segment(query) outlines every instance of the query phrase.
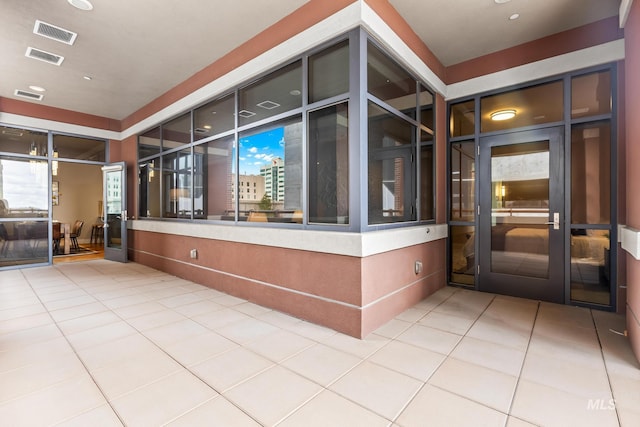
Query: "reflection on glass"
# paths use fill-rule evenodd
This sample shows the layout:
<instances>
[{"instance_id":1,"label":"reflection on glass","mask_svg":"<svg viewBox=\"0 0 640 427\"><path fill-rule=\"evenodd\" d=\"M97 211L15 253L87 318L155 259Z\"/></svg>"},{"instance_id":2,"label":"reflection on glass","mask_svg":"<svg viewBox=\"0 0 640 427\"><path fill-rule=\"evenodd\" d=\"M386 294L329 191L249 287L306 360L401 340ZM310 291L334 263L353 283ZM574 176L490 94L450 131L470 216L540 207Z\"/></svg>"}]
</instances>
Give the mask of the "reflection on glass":
<instances>
[{"instance_id":1,"label":"reflection on glass","mask_svg":"<svg viewBox=\"0 0 640 427\"><path fill-rule=\"evenodd\" d=\"M159 165L160 159L158 158L139 165L139 217L159 218L161 215L160 192L160 169Z\"/></svg>"},{"instance_id":2,"label":"reflection on glass","mask_svg":"<svg viewBox=\"0 0 640 427\"><path fill-rule=\"evenodd\" d=\"M571 114L572 118L577 118L585 116L591 116L610 113L612 100L611 93L611 76L609 70L601 72L588 74L572 78L571 86Z\"/></svg>"},{"instance_id":3,"label":"reflection on glass","mask_svg":"<svg viewBox=\"0 0 640 427\"><path fill-rule=\"evenodd\" d=\"M610 305L610 245L609 230L579 229L572 229L571 234L571 300L606 305Z\"/></svg>"},{"instance_id":4,"label":"reflection on glass","mask_svg":"<svg viewBox=\"0 0 640 427\"><path fill-rule=\"evenodd\" d=\"M246 87L239 90L238 99L238 119L239 127L301 107L302 103L302 74L301 61L297 61L268 75L262 79Z\"/></svg>"},{"instance_id":5,"label":"reflection on glass","mask_svg":"<svg viewBox=\"0 0 640 427\"><path fill-rule=\"evenodd\" d=\"M473 221L475 214L475 146L473 141L462 143L455 143L451 144L450 153L450 168L451 172L450 181L450 216L451 220L466 221Z\"/></svg>"},{"instance_id":6,"label":"reflection on glass","mask_svg":"<svg viewBox=\"0 0 640 427\"><path fill-rule=\"evenodd\" d=\"M410 117L415 118L416 102L416 80L402 67L386 55L372 43L368 42L367 62L368 92L400 111L406 112Z\"/></svg>"},{"instance_id":7,"label":"reflection on glass","mask_svg":"<svg viewBox=\"0 0 640 427\"><path fill-rule=\"evenodd\" d=\"M435 219L434 194L434 166L433 145L422 145L420 148L420 187L421 191L420 196L420 220L425 221Z\"/></svg>"},{"instance_id":8,"label":"reflection on glass","mask_svg":"<svg viewBox=\"0 0 640 427\"><path fill-rule=\"evenodd\" d=\"M258 222L279 222L302 223L302 129L301 116L294 119L240 133L238 189L239 220Z\"/></svg>"},{"instance_id":9,"label":"reflection on glass","mask_svg":"<svg viewBox=\"0 0 640 427\"><path fill-rule=\"evenodd\" d=\"M194 111L194 139L195 141L209 137L234 128L235 95L231 94L220 99L215 100L195 110Z\"/></svg>"},{"instance_id":10,"label":"reflection on glass","mask_svg":"<svg viewBox=\"0 0 640 427\"><path fill-rule=\"evenodd\" d=\"M0 267L37 263L48 263L49 245L48 221L6 221L6 219L17 214L10 209L5 208L5 201L0 199Z\"/></svg>"},{"instance_id":11,"label":"reflection on glass","mask_svg":"<svg viewBox=\"0 0 640 427\"><path fill-rule=\"evenodd\" d=\"M0 152L24 154L29 154L33 156L46 156L47 150L47 134L40 132L8 127L4 126L0 126Z\"/></svg>"},{"instance_id":12,"label":"reflection on glass","mask_svg":"<svg viewBox=\"0 0 640 427\"><path fill-rule=\"evenodd\" d=\"M161 151L160 140L160 128L156 127L139 136L138 139L138 158L140 159L148 157L157 154Z\"/></svg>"},{"instance_id":13,"label":"reflection on glass","mask_svg":"<svg viewBox=\"0 0 640 427\"><path fill-rule=\"evenodd\" d=\"M57 157L62 158L67 158L100 162L105 162L106 144L105 140L98 140L87 138L62 135L53 135L53 144L54 148L58 154Z\"/></svg>"},{"instance_id":14,"label":"reflection on glass","mask_svg":"<svg viewBox=\"0 0 640 427\"><path fill-rule=\"evenodd\" d=\"M349 224L348 176L349 172L348 141L348 103L344 103L309 113L309 222L320 223Z\"/></svg>"},{"instance_id":15,"label":"reflection on glass","mask_svg":"<svg viewBox=\"0 0 640 427\"><path fill-rule=\"evenodd\" d=\"M107 225L107 241L108 247L122 249L121 233L122 215L123 211L122 206L123 189L122 186L122 176L123 172L120 170L106 171L106 209Z\"/></svg>"},{"instance_id":16,"label":"reflection on glass","mask_svg":"<svg viewBox=\"0 0 640 427\"><path fill-rule=\"evenodd\" d=\"M473 135L475 132L475 101L473 100L451 105L450 112L450 136L455 137L469 135Z\"/></svg>"},{"instance_id":17,"label":"reflection on glass","mask_svg":"<svg viewBox=\"0 0 640 427\"><path fill-rule=\"evenodd\" d=\"M474 285L475 261L475 227L471 226L450 226L451 253L451 272L450 277L452 282L460 284Z\"/></svg>"},{"instance_id":18,"label":"reflection on glass","mask_svg":"<svg viewBox=\"0 0 640 427\"><path fill-rule=\"evenodd\" d=\"M611 166L610 137L611 131L609 121L572 127L571 146L571 218L572 224L610 224L611 212Z\"/></svg>"},{"instance_id":19,"label":"reflection on glass","mask_svg":"<svg viewBox=\"0 0 640 427\"><path fill-rule=\"evenodd\" d=\"M431 92L421 84L419 86L420 90L418 99L420 115L420 123L422 123L420 141L422 142L433 141L434 133L434 98Z\"/></svg>"},{"instance_id":20,"label":"reflection on glass","mask_svg":"<svg viewBox=\"0 0 640 427\"><path fill-rule=\"evenodd\" d=\"M233 196L235 171L235 139L232 135L194 147L196 162L194 177L196 185L194 189L194 202L199 210L201 204L203 210L202 217L209 219L235 221L235 205Z\"/></svg>"},{"instance_id":21,"label":"reflection on glass","mask_svg":"<svg viewBox=\"0 0 640 427\"><path fill-rule=\"evenodd\" d=\"M416 220L416 211L413 204L414 197L412 195L415 172L412 158L415 148L415 143L416 127L370 102L369 107L368 140L369 161L368 166L368 208L369 224L375 224Z\"/></svg>"},{"instance_id":22,"label":"reflection on glass","mask_svg":"<svg viewBox=\"0 0 640 427\"><path fill-rule=\"evenodd\" d=\"M563 120L563 81L557 81L549 83L481 98L481 132L490 132L559 121ZM505 110L511 110L515 111L515 117L505 120L496 120L491 118L493 114Z\"/></svg>"},{"instance_id":23,"label":"reflection on glass","mask_svg":"<svg viewBox=\"0 0 640 427\"><path fill-rule=\"evenodd\" d=\"M49 174L47 162L40 160L25 160L0 157L0 193L9 217L20 218L46 217L48 213L49 200L48 189Z\"/></svg>"},{"instance_id":24,"label":"reflection on glass","mask_svg":"<svg viewBox=\"0 0 640 427\"><path fill-rule=\"evenodd\" d=\"M549 269L549 226L545 225L549 217L549 142L545 141L514 145L492 147L491 170L492 196L491 259L491 268L492 272L543 278L547 278Z\"/></svg>"},{"instance_id":25,"label":"reflection on glass","mask_svg":"<svg viewBox=\"0 0 640 427\"><path fill-rule=\"evenodd\" d=\"M179 117L170 121L162 126L162 144L163 150L168 150L179 147L185 144L189 144L191 141L191 113L186 113Z\"/></svg>"},{"instance_id":26,"label":"reflection on glass","mask_svg":"<svg viewBox=\"0 0 640 427\"><path fill-rule=\"evenodd\" d=\"M191 192L191 180L192 158L190 149L188 149L164 155L162 159L163 165L163 191L164 217L175 218L191 218L192 207Z\"/></svg>"},{"instance_id":27,"label":"reflection on glass","mask_svg":"<svg viewBox=\"0 0 640 427\"><path fill-rule=\"evenodd\" d=\"M337 44L309 57L309 102L311 103L347 92L349 89L349 47L348 40Z\"/></svg>"}]
</instances>

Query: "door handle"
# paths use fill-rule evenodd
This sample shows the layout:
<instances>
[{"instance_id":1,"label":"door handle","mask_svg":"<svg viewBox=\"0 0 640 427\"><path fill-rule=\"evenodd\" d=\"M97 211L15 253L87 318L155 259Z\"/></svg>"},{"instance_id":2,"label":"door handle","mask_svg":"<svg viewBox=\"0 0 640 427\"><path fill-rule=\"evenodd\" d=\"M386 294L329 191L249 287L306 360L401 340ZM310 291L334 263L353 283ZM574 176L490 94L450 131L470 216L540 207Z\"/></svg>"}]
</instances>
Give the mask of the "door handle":
<instances>
[{"instance_id":1,"label":"door handle","mask_svg":"<svg viewBox=\"0 0 640 427\"><path fill-rule=\"evenodd\" d=\"M547 222L546 221L545 225L553 225L553 229L555 230L559 230L560 228L560 219L559 214L558 212L554 212L553 217L553 221Z\"/></svg>"}]
</instances>

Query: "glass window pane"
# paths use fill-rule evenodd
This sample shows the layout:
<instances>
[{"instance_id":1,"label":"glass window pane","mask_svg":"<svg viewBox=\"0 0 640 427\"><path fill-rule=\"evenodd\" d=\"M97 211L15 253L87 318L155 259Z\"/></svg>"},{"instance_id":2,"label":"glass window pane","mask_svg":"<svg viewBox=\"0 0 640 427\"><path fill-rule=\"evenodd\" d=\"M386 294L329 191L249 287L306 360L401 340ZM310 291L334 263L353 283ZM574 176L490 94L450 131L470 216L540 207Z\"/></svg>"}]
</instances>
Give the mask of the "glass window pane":
<instances>
[{"instance_id":1,"label":"glass window pane","mask_svg":"<svg viewBox=\"0 0 640 427\"><path fill-rule=\"evenodd\" d=\"M160 129L161 128L157 127L150 130L139 136L138 141L138 158L140 159L144 158L160 153L161 149L160 142Z\"/></svg>"},{"instance_id":2,"label":"glass window pane","mask_svg":"<svg viewBox=\"0 0 640 427\"><path fill-rule=\"evenodd\" d=\"M238 120L239 126L249 124L302 106L302 78L301 61L297 61L272 73L251 85L239 90Z\"/></svg>"},{"instance_id":3,"label":"glass window pane","mask_svg":"<svg viewBox=\"0 0 640 427\"><path fill-rule=\"evenodd\" d=\"M20 218L18 217L47 217L49 202L48 185L49 174L47 161L15 159L3 157L0 159L1 195L4 205L6 217Z\"/></svg>"},{"instance_id":4,"label":"glass window pane","mask_svg":"<svg viewBox=\"0 0 640 427\"><path fill-rule=\"evenodd\" d=\"M610 305L610 235L609 230L575 229L571 231L571 300L606 305Z\"/></svg>"},{"instance_id":5,"label":"glass window pane","mask_svg":"<svg viewBox=\"0 0 640 427\"><path fill-rule=\"evenodd\" d=\"M563 120L563 81L553 82L481 98L481 132L489 132L559 121ZM504 115L508 112L513 112L513 116L509 118L510 114Z\"/></svg>"},{"instance_id":6,"label":"glass window pane","mask_svg":"<svg viewBox=\"0 0 640 427\"><path fill-rule=\"evenodd\" d=\"M61 158L66 158L99 162L104 162L106 157L106 141L73 136L59 135L53 135L54 156Z\"/></svg>"},{"instance_id":7,"label":"glass window pane","mask_svg":"<svg viewBox=\"0 0 640 427\"><path fill-rule=\"evenodd\" d=\"M160 170L159 165L160 159L158 158L139 165L139 215L141 217L149 217L158 218L161 216L160 193Z\"/></svg>"},{"instance_id":8,"label":"glass window pane","mask_svg":"<svg viewBox=\"0 0 640 427\"><path fill-rule=\"evenodd\" d=\"M48 221L3 221L1 217L2 208L0 206L0 267L38 263L48 263L49 245Z\"/></svg>"},{"instance_id":9,"label":"glass window pane","mask_svg":"<svg viewBox=\"0 0 640 427\"><path fill-rule=\"evenodd\" d=\"M163 156L162 160L163 184L163 189L164 217L175 218L190 218L192 209L191 194L191 175L192 159L190 149L176 152Z\"/></svg>"},{"instance_id":10,"label":"glass window pane","mask_svg":"<svg viewBox=\"0 0 640 427\"><path fill-rule=\"evenodd\" d=\"M367 65L368 87L368 92L400 111L406 112L410 117L415 118L415 111L417 102L416 91L416 80L402 67L386 55L369 41L368 46Z\"/></svg>"},{"instance_id":11,"label":"glass window pane","mask_svg":"<svg viewBox=\"0 0 640 427\"><path fill-rule=\"evenodd\" d=\"M349 224L349 182L348 177L349 171L348 140L348 104L344 103L309 113L309 222L320 223Z\"/></svg>"},{"instance_id":12,"label":"glass window pane","mask_svg":"<svg viewBox=\"0 0 640 427\"><path fill-rule=\"evenodd\" d=\"M337 44L316 54L309 57L309 101L310 103L348 92L349 88L349 46L348 40Z\"/></svg>"},{"instance_id":13,"label":"glass window pane","mask_svg":"<svg viewBox=\"0 0 640 427\"><path fill-rule=\"evenodd\" d=\"M0 152L24 154L30 154L34 156L46 156L47 148L47 133L27 130L23 129L0 126Z\"/></svg>"},{"instance_id":14,"label":"glass window pane","mask_svg":"<svg viewBox=\"0 0 640 427\"><path fill-rule=\"evenodd\" d=\"M239 180L240 184L238 194L240 220L260 222L285 222L302 223L302 125L301 116L294 119L283 121L246 132L240 133L239 162ZM260 185L265 185L262 194L250 190L261 188Z\"/></svg>"},{"instance_id":15,"label":"glass window pane","mask_svg":"<svg viewBox=\"0 0 640 427\"><path fill-rule=\"evenodd\" d=\"M611 160L610 123L607 121L572 127L571 148L571 218L572 224L609 224L611 217L611 172L610 168Z\"/></svg>"},{"instance_id":16,"label":"glass window pane","mask_svg":"<svg viewBox=\"0 0 640 427\"><path fill-rule=\"evenodd\" d=\"M162 144L163 150L168 150L179 147L185 144L189 144L191 141L191 114L187 113L179 117L170 121L162 126Z\"/></svg>"},{"instance_id":17,"label":"glass window pane","mask_svg":"<svg viewBox=\"0 0 640 427\"><path fill-rule=\"evenodd\" d=\"M604 71L602 72L589 74L572 78L571 113L572 118L576 118L601 114L607 114L611 112L612 97L611 92L611 80L610 71Z\"/></svg>"},{"instance_id":18,"label":"glass window pane","mask_svg":"<svg viewBox=\"0 0 640 427\"><path fill-rule=\"evenodd\" d=\"M235 139L233 135L194 147L196 161L195 176L196 184L200 184L194 190L194 198L196 205L196 212L201 208L205 219L235 221L235 200L233 192L234 188L236 156L235 151ZM200 185L203 191L199 190Z\"/></svg>"},{"instance_id":19,"label":"glass window pane","mask_svg":"<svg viewBox=\"0 0 640 427\"><path fill-rule=\"evenodd\" d=\"M450 155L450 214L451 220L466 221L474 221L475 215L475 147L474 142L469 142L451 144Z\"/></svg>"},{"instance_id":20,"label":"glass window pane","mask_svg":"<svg viewBox=\"0 0 640 427\"><path fill-rule=\"evenodd\" d=\"M368 195L369 224L405 221L416 221L416 211L413 204L415 183L415 174L413 158L416 130L415 126L387 112L374 104L370 103L369 108L368 137L369 162Z\"/></svg>"},{"instance_id":21,"label":"glass window pane","mask_svg":"<svg viewBox=\"0 0 640 427\"><path fill-rule=\"evenodd\" d=\"M475 227L471 226L450 226L451 255L451 272L450 276L451 282L469 285L474 285L475 253Z\"/></svg>"},{"instance_id":22,"label":"glass window pane","mask_svg":"<svg viewBox=\"0 0 640 427\"><path fill-rule=\"evenodd\" d=\"M450 110L450 136L453 137L473 135L475 131L475 101L473 100L451 105Z\"/></svg>"},{"instance_id":23,"label":"glass window pane","mask_svg":"<svg viewBox=\"0 0 640 427\"><path fill-rule=\"evenodd\" d=\"M235 125L234 121L235 101L234 93L227 96L209 103L195 110L194 111L194 140L199 140L233 129Z\"/></svg>"},{"instance_id":24,"label":"glass window pane","mask_svg":"<svg viewBox=\"0 0 640 427\"><path fill-rule=\"evenodd\" d=\"M423 145L420 149L420 156L421 160L420 167L420 187L421 191L420 198L420 218L422 221L435 219L434 194L434 177L435 173L434 168L433 145Z\"/></svg>"},{"instance_id":25,"label":"glass window pane","mask_svg":"<svg viewBox=\"0 0 640 427\"><path fill-rule=\"evenodd\" d=\"M420 123L427 129L421 128L421 136L420 138L421 142L429 141L433 141L434 131L434 99L433 94L424 87L425 86L420 85L419 101L420 119Z\"/></svg>"}]
</instances>

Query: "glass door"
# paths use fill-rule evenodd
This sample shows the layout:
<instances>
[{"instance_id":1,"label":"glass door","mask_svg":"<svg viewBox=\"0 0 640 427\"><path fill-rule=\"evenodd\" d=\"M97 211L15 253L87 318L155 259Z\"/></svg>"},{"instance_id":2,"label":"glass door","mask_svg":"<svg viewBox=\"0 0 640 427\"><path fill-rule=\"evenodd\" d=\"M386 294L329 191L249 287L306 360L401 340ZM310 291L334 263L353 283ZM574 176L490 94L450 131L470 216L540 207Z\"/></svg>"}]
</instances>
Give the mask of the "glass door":
<instances>
[{"instance_id":1,"label":"glass door","mask_svg":"<svg viewBox=\"0 0 640 427\"><path fill-rule=\"evenodd\" d=\"M126 184L126 166L124 162L111 164L103 167L103 185L104 215L103 219L104 223L104 258L109 260L121 262L126 262L128 258L127 253L127 229Z\"/></svg>"},{"instance_id":2,"label":"glass door","mask_svg":"<svg viewBox=\"0 0 640 427\"><path fill-rule=\"evenodd\" d=\"M484 291L555 302L564 303L564 193L562 135L562 127L538 130L483 137L480 141L480 245L478 271L478 288Z\"/></svg>"}]
</instances>

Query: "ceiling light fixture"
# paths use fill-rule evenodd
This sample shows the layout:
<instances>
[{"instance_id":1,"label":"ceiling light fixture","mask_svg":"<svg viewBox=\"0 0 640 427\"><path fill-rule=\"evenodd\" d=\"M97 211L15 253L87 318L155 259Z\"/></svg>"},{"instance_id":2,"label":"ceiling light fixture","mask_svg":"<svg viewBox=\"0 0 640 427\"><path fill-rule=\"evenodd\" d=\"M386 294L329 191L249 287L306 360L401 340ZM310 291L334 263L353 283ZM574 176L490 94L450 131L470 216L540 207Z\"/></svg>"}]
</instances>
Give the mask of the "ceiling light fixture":
<instances>
[{"instance_id":1,"label":"ceiling light fixture","mask_svg":"<svg viewBox=\"0 0 640 427\"><path fill-rule=\"evenodd\" d=\"M512 14L509 18L509 20L516 20L521 16L517 13Z\"/></svg>"},{"instance_id":2,"label":"ceiling light fixture","mask_svg":"<svg viewBox=\"0 0 640 427\"><path fill-rule=\"evenodd\" d=\"M512 0L495 0L493 1L497 4L502 4L510 2Z\"/></svg>"},{"instance_id":3,"label":"ceiling light fixture","mask_svg":"<svg viewBox=\"0 0 640 427\"><path fill-rule=\"evenodd\" d=\"M82 77L84 78L82 79L88 80L86 81L91 81L92 79L92 77L87 75L86 75Z\"/></svg>"},{"instance_id":4,"label":"ceiling light fixture","mask_svg":"<svg viewBox=\"0 0 640 427\"><path fill-rule=\"evenodd\" d=\"M42 87L34 85L30 85L29 88L34 91L39 92L44 92L46 89Z\"/></svg>"},{"instance_id":5,"label":"ceiling light fixture","mask_svg":"<svg viewBox=\"0 0 640 427\"><path fill-rule=\"evenodd\" d=\"M504 109L506 110L502 110L496 111L490 114L491 120L496 121L501 121L508 120L514 118L516 114L516 110L510 109Z\"/></svg>"},{"instance_id":6,"label":"ceiling light fixture","mask_svg":"<svg viewBox=\"0 0 640 427\"><path fill-rule=\"evenodd\" d=\"M74 7L81 10L85 11L89 11L93 9L93 6L89 0L68 0L68 3Z\"/></svg>"}]
</instances>

